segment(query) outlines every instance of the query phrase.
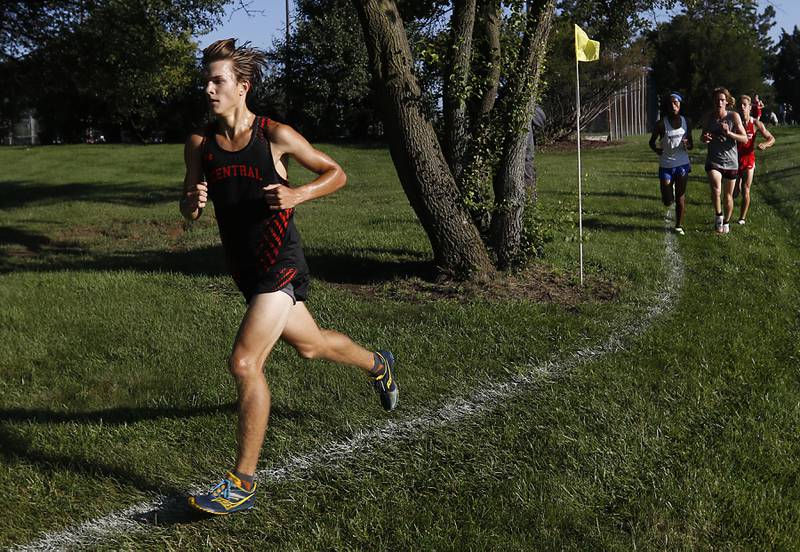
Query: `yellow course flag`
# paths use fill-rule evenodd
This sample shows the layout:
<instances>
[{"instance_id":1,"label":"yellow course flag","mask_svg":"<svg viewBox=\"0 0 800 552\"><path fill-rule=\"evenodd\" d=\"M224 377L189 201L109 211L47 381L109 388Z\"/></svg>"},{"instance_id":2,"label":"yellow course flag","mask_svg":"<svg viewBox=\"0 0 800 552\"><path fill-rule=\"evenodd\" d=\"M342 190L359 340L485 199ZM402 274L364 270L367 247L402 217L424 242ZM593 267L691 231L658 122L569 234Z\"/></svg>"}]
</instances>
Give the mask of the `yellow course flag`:
<instances>
[{"instance_id":1,"label":"yellow course flag","mask_svg":"<svg viewBox=\"0 0 800 552\"><path fill-rule=\"evenodd\" d=\"M599 59L599 53L600 45L599 41L591 40L585 32L578 25L574 25L575 29L575 41L576 57L578 61L591 62Z\"/></svg>"}]
</instances>

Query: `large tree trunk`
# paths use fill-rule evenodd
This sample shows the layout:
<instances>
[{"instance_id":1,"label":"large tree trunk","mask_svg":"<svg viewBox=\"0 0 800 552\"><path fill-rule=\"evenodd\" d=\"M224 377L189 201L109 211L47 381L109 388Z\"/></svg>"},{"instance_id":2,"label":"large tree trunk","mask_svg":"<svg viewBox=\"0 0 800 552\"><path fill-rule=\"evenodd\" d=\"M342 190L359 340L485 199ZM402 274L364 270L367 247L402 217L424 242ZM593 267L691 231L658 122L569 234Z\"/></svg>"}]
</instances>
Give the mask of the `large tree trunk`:
<instances>
[{"instance_id":1,"label":"large tree trunk","mask_svg":"<svg viewBox=\"0 0 800 552\"><path fill-rule=\"evenodd\" d=\"M510 76L506 93L502 99L503 111L506 115L505 134L502 157L494 176L495 210L492 221L491 244L497 256L498 268L507 268L519 259L526 198L524 167L527 132L533 115L545 51L555 9L555 0L532 0L528 8L528 22L521 53L514 71Z\"/></svg>"},{"instance_id":2,"label":"large tree trunk","mask_svg":"<svg viewBox=\"0 0 800 552\"><path fill-rule=\"evenodd\" d=\"M433 127L423 113L421 92L413 70L413 61L404 27L394 0L353 0L362 24L368 52L374 87L381 102L381 109L392 156L401 183L432 245L435 263L443 272L460 277L491 272L493 267L479 234L462 204L454 178L446 162Z\"/></svg>"}]
</instances>

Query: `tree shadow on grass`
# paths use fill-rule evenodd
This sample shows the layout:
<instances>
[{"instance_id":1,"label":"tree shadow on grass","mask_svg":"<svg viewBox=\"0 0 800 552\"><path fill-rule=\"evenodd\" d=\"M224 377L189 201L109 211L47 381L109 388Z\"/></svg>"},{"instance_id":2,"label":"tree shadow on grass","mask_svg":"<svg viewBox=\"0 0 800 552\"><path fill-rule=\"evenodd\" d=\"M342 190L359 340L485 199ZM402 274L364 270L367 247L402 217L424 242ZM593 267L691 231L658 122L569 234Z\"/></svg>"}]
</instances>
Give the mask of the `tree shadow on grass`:
<instances>
[{"instance_id":1,"label":"tree shadow on grass","mask_svg":"<svg viewBox=\"0 0 800 552\"><path fill-rule=\"evenodd\" d=\"M54 242L47 235L3 225L0 229L0 245L21 246L25 250L13 254L0 250L0 274L23 270L32 272L85 271L113 271L128 270L140 272L177 273L192 276L222 276L227 274L222 247L218 245L195 248L187 250L122 250L107 252L99 252L68 242ZM431 281L435 276L435 266L426 254L406 249L389 249L374 248L358 250L357 254L347 254L336 251L312 249L305 255L313 278L331 283L344 284L375 284L400 278L417 277Z\"/></svg>"},{"instance_id":2,"label":"tree shadow on grass","mask_svg":"<svg viewBox=\"0 0 800 552\"><path fill-rule=\"evenodd\" d=\"M0 226L0 245L18 245L24 247L28 252L35 253L41 251L44 247L52 244L51 239L47 236L8 226Z\"/></svg>"},{"instance_id":3,"label":"tree shadow on grass","mask_svg":"<svg viewBox=\"0 0 800 552\"><path fill-rule=\"evenodd\" d=\"M781 169L771 170L759 177L766 181L777 181L786 179L790 179L795 177L800 176L800 165L794 165Z\"/></svg>"},{"instance_id":4,"label":"tree shadow on grass","mask_svg":"<svg viewBox=\"0 0 800 552\"><path fill-rule=\"evenodd\" d=\"M600 197L611 197L625 199L640 199L649 201L657 198L658 190L654 188L654 194L650 195L618 191L583 191L583 198ZM573 191L548 191L545 193L549 196L556 196L573 197L577 198L577 186Z\"/></svg>"},{"instance_id":5,"label":"tree shadow on grass","mask_svg":"<svg viewBox=\"0 0 800 552\"><path fill-rule=\"evenodd\" d=\"M306 255L312 277L329 283L342 284L356 284L360 285L375 284L413 277L417 277L431 282L436 276L436 268L432 260L428 260L426 256L406 250L373 248L361 252L367 255L391 256L392 260L378 259L372 256L359 257L330 251L315 251Z\"/></svg>"},{"instance_id":6,"label":"tree shadow on grass","mask_svg":"<svg viewBox=\"0 0 800 552\"><path fill-rule=\"evenodd\" d=\"M5 232L5 237L13 236L13 240L3 240L0 244L24 246L27 251L19 253L0 252L0 274L20 271L39 272L84 271L118 271L127 270L140 272L177 273L194 276L217 276L227 274L221 246L202 247L189 250L166 251L162 250L97 252L74 244L53 242L43 235L24 231Z\"/></svg>"},{"instance_id":7,"label":"tree shadow on grass","mask_svg":"<svg viewBox=\"0 0 800 552\"><path fill-rule=\"evenodd\" d=\"M20 408L0 409L0 456L7 464L24 463L34 465L41 472L55 474L59 472L68 471L84 477L96 477L110 478L144 492L175 495L185 492L165 481L136 474L120 466L72 455L44 451L32 446L24 427L15 432L9 423L63 424L76 423L118 425L165 418L183 418L212 415L235 411L235 403L215 406L160 408L130 408L126 407L86 412L61 412L42 409L26 409Z\"/></svg>"},{"instance_id":8,"label":"tree shadow on grass","mask_svg":"<svg viewBox=\"0 0 800 552\"><path fill-rule=\"evenodd\" d=\"M70 412L41 409L11 408L0 409L0 422L52 424L64 424L75 423L88 424L119 425L130 424L146 421L168 419L183 419L204 416L212 416L224 413L233 413L237 411L237 402L232 402L218 405L161 407L120 407L82 412ZM306 417L310 414L304 411L290 410L278 405L272 405L271 410L271 417L278 420L294 420Z\"/></svg>"},{"instance_id":9,"label":"tree shadow on grass","mask_svg":"<svg viewBox=\"0 0 800 552\"><path fill-rule=\"evenodd\" d=\"M18 434L5 425L0 424L0 458L8 465L23 463L35 466L39 472L55 475L60 472L69 471L82 477L97 478L110 478L121 483L126 484L145 492L162 493L166 491L172 494L182 492L167 482L141 476L119 466L71 455L43 451L32 446L27 436Z\"/></svg>"},{"instance_id":10,"label":"tree shadow on grass","mask_svg":"<svg viewBox=\"0 0 800 552\"><path fill-rule=\"evenodd\" d=\"M790 182L783 181L800 177L800 165L772 171L763 176L760 181L757 190L759 194L770 207L782 218L787 221L795 227L798 226L796 206L800 199L800 192L795 191L797 188ZM792 191L787 193L787 187L792 187Z\"/></svg>"},{"instance_id":11,"label":"tree shadow on grass","mask_svg":"<svg viewBox=\"0 0 800 552\"><path fill-rule=\"evenodd\" d=\"M625 211L603 211L603 216L626 218L638 218L646 220L652 219L655 216L661 217L662 214L659 209L658 211L653 210Z\"/></svg>"},{"instance_id":12,"label":"tree shadow on grass","mask_svg":"<svg viewBox=\"0 0 800 552\"><path fill-rule=\"evenodd\" d=\"M71 423L101 423L107 425L118 425L135 423L148 420L165 419L188 418L199 416L209 416L221 413L232 412L236 411L236 403L226 403L228 404L190 407L167 407L163 408L147 407L121 407L83 412L67 412L42 409L8 408L0 409L0 422L56 424Z\"/></svg>"},{"instance_id":13,"label":"tree shadow on grass","mask_svg":"<svg viewBox=\"0 0 800 552\"><path fill-rule=\"evenodd\" d=\"M618 177L625 178L635 178L644 179L649 178L654 176L654 172L646 171L606 171L601 174L605 177L612 178Z\"/></svg>"},{"instance_id":14,"label":"tree shadow on grass","mask_svg":"<svg viewBox=\"0 0 800 552\"><path fill-rule=\"evenodd\" d=\"M637 224L625 224L611 223L595 219L584 219L583 224L585 228L598 231L625 232L643 231L664 233L664 227L662 221L655 221L653 225Z\"/></svg>"},{"instance_id":15,"label":"tree shadow on grass","mask_svg":"<svg viewBox=\"0 0 800 552\"><path fill-rule=\"evenodd\" d=\"M75 201L83 201L95 203L105 203L129 206L147 206L167 202L177 202L180 196L179 189L160 188L144 183L89 183L45 184L36 182L14 181L0 182L0 209L15 209L33 204L46 205Z\"/></svg>"}]
</instances>

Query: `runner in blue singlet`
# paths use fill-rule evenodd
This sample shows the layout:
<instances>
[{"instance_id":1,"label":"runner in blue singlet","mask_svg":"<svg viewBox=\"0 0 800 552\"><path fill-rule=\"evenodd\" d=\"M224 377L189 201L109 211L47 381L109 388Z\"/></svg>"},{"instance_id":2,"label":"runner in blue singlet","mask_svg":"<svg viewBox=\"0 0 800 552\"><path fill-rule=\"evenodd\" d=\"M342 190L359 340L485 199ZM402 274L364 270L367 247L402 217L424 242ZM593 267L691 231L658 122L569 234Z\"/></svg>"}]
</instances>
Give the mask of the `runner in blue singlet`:
<instances>
[{"instance_id":1,"label":"runner in blue singlet","mask_svg":"<svg viewBox=\"0 0 800 552\"><path fill-rule=\"evenodd\" d=\"M665 206L670 206L675 199L675 232L684 235L685 194L691 167L688 153L693 147L690 121L680 114L681 110L682 97L676 92L672 92L662 109L662 118L657 122L649 142L650 148L659 155L659 177L662 200ZM660 147L655 143L660 138Z\"/></svg>"}]
</instances>

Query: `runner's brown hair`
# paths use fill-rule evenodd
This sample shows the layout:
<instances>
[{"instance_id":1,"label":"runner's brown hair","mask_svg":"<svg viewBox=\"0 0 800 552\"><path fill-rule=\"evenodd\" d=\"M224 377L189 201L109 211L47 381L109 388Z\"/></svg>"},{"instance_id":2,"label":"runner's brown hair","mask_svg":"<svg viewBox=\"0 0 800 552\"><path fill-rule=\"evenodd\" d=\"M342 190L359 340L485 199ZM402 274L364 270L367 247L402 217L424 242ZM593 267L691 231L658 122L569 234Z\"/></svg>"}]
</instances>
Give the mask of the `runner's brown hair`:
<instances>
[{"instance_id":1,"label":"runner's brown hair","mask_svg":"<svg viewBox=\"0 0 800 552\"><path fill-rule=\"evenodd\" d=\"M214 42L203 50L202 65L206 69L212 62L228 60L232 61L232 70L238 82L250 82L250 89L257 88L262 82L267 60L266 52L250 46L250 42L246 42L240 46L236 47L236 39L230 38Z\"/></svg>"}]
</instances>

